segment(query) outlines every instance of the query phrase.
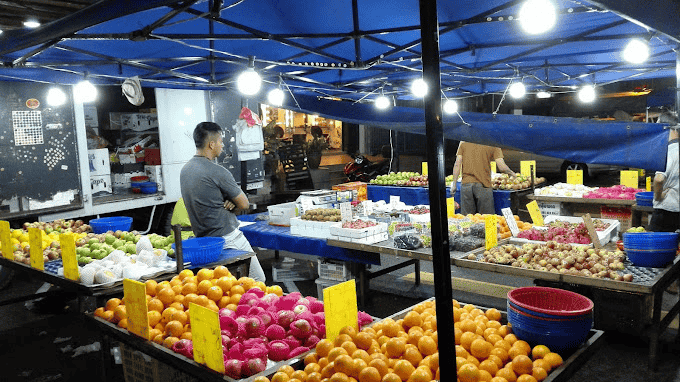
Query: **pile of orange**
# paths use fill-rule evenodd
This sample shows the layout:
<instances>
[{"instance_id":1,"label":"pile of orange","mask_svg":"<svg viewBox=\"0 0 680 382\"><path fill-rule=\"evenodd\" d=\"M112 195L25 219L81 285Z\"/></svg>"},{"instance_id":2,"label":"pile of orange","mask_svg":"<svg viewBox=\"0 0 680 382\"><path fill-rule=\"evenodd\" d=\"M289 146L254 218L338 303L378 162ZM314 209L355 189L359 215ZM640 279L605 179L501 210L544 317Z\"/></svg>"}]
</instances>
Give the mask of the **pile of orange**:
<instances>
[{"instance_id":1,"label":"pile of orange","mask_svg":"<svg viewBox=\"0 0 680 382\"><path fill-rule=\"evenodd\" d=\"M219 266L213 269L200 269L196 274L191 270L185 269L168 281L157 282L153 280L146 281L147 312L149 324L149 339L168 348L181 339L191 339L191 334L189 306L192 302L216 311L223 308L227 308L235 311L242 295L252 288L258 288L267 294L272 293L282 296L283 292L280 286L275 285L271 287L247 277L235 278L225 266ZM126 309L123 300L116 298L107 300L106 306L95 309L94 315L116 324L122 328L127 328L128 324Z\"/></svg>"},{"instance_id":2,"label":"pile of orange","mask_svg":"<svg viewBox=\"0 0 680 382\"><path fill-rule=\"evenodd\" d=\"M440 379L437 328L434 301L427 301L417 305L400 320L385 319L358 332L352 327L344 327L334 341L323 339L317 344L315 353L311 353L304 358L304 370L294 370L290 365L282 366L271 378L261 377L256 382L429 382ZM551 352L546 346L538 345L532 349L526 342L517 339L509 327L500 323L501 315L497 309L489 309L485 312L471 305L460 306L454 299L454 316L457 376L459 382L536 382L544 380L550 371L563 363L560 355Z\"/></svg>"}]
</instances>

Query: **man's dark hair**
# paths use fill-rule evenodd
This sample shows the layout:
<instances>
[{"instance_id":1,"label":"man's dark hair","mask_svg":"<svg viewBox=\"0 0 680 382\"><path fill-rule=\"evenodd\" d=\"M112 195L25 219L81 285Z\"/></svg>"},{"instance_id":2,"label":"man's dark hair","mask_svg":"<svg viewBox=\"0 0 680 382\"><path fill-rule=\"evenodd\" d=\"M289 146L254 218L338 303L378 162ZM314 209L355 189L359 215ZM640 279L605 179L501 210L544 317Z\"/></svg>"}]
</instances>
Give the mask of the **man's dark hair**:
<instances>
[{"instance_id":1,"label":"man's dark hair","mask_svg":"<svg viewBox=\"0 0 680 382\"><path fill-rule=\"evenodd\" d=\"M196 127L193 133L193 140L194 138L196 148L200 149L204 148L208 140L209 136L218 133L221 135L223 131L221 127L217 124L213 122L200 122Z\"/></svg>"}]
</instances>

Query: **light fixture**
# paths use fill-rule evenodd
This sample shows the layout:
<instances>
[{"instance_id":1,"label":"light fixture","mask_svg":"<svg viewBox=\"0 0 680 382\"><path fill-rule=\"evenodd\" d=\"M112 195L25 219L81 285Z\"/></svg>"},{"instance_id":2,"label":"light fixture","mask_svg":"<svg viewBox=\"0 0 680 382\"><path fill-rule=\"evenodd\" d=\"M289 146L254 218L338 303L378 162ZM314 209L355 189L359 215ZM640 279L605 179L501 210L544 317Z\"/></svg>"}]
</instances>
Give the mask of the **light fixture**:
<instances>
[{"instance_id":1,"label":"light fixture","mask_svg":"<svg viewBox=\"0 0 680 382\"><path fill-rule=\"evenodd\" d=\"M555 6L553 4L550 0L527 0L521 7L518 15L521 27L527 34L538 34L546 32L554 26L557 18Z\"/></svg>"},{"instance_id":2,"label":"light fixture","mask_svg":"<svg viewBox=\"0 0 680 382\"><path fill-rule=\"evenodd\" d=\"M24 21L23 24L25 27L33 29L38 27L42 24L41 23L35 20L26 20L28 21Z\"/></svg>"},{"instance_id":3,"label":"light fixture","mask_svg":"<svg viewBox=\"0 0 680 382\"><path fill-rule=\"evenodd\" d=\"M623 58L627 61L634 64L640 64L646 61L649 57L650 53L648 44L644 41L640 39L632 39L626 46L623 52Z\"/></svg>"},{"instance_id":4,"label":"light fixture","mask_svg":"<svg viewBox=\"0 0 680 382\"><path fill-rule=\"evenodd\" d=\"M546 91L539 91L536 95L537 98L542 99L551 98L551 93L550 93Z\"/></svg>"},{"instance_id":5,"label":"light fixture","mask_svg":"<svg viewBox=\"0 0 680 382\"><path fill-rule=\"evenodd\" d=\"M452 114L457 113L458 109L457 101L453 100L447 99L444 104L443 107L443 111L447 114Z\"/></svg>"},{"instance_id":6,"label":"light fixture","mask_svg":"<svg viewBox=\"0 0 680 382\"><path fill-rule=\"evenodd\" d=\"M4 30L0 29L0 35L4 32L2 31Z\"/></svg>"},{"instance_id":7,"label":"light fixture","mask_svg":"<svg viewBox=\"0 0 680 382\"><path fill-rule=\"evenodd\" d=\"M375 99L374 103L376 108L380 110L384 110L390 107L391 106L391 102L389 98L385 95L381 95Z\"/></svg>"},{"instance_id":8,"label":"light fixture","mask_svg":"<svg viewBox=\"0 0 680 382\"><path fill-rule=\"evenodd\" d=\"M411 86L411 90L414 96L418 98L422 98L427 94L428 90L428 86L426 82L421 78L417 78L419 79L414 80Z\"/></svg>"},{"instance_id":9,"label":"light fixture","mask_svg":"<svg viewBox=\"0 0 680 382\"><path fill-rule=\"evenodd\" d=\"M59 106L63 105L66 101L66 95L61 89L57 88L50 88L48 92L46 97L48 105L53 106Z\"/></svg>"},{"instance_id":10,"label":"light fixture","mask_svg":"<svg viewBox=\"0 0 680 382\"><path fill-rule=\"evenodd\" d=\"M254 69L254 58L252 55L249 59L248 69L247 69L238 76L237 81L237 87L240 92L245 95L253 95L258 93L261 87L261 78L258 73Z\"/></svg>"},{"instance_id":11,"label":"light fixture","mask_svg":"<svg viewBox=\"0 0 680 382\"><path fill-rule=\"evenodd\" d=\"M89 80L85 79L80 82L75 86L74 91L74 97L76 101L82 103L86 103L93 102L97 97L97 90L93 84Z\"/></svg>"},{"instance_id":12,"label":"light fixture","mask_svg":"<svg viewBox=\"0 0 680 382\"><path fill-rule=\"evenodd\" d=\"M594 101L596 96L595 90L593 86L591 85L586 85L581 88L578 93L578 97L580 101L586 103L590 103Z\"/></svg>"},{"instance_id":13,"label":"light fixture","mask_svg":"<svg viewBox=\"0 0 680 382\"><path fill-rule=\"evenodd\" d=\"M516 82L512 84L511 84L509 88L509 92L510 96L516 99L523 98L526 93L526 89L522 82Z\"/></svg>"},{"instance_id":14,"label":"light fixture","mask_svg":"<svg viewBox=\"0 0 680 382\"><path fill-rule=\"evenodd\" d=\"M285 94L284 93L280 88L276 88L271 90L268 94L268 101L270 105L275 106L281 106L283 102Z\"/></svg>"}]
</instances>

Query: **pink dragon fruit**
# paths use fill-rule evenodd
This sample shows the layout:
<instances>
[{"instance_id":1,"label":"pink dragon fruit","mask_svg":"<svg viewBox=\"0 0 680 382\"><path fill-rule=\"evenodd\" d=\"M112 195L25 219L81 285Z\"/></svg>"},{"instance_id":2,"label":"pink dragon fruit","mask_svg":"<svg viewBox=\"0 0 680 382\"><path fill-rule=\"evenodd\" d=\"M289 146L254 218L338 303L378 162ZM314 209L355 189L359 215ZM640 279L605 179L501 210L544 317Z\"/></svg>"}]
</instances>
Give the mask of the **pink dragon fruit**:
<instances>
[{"instance_id":1,"label":"pink dragon fruit","mask_svg":"<svg viewBox=\"0 0 680 382\"><path fill-rule=\"evenodd\" d=\"M317 300L312 302L309 307L311 312L311 313L315 314L324 311L324 307L323 302Z\"/></svg>"},{"instance_id":2,"label":"pink dragon fruit","mask_svg":"<svg viewBox=\"0 0 680 382\"><path fill-rule=\"evenodd\" d=\"M269 358L273 361L277 362L285 360L289 358L290 346L284 341L277 340L269 343Z\"/></svg>"},{"instance_id":3,"label":"pink dragon fruit","mask_svg":"<svg viewBox=\"0 0 680 382\"><path fill-rule=\"evenodd\" d=\"M183 340L178 341L172 346L172 350L177 353L182 355L190 359L193 359L193 344L191 340L185 339L181 339Z\"/></svg>"},{"instance_id":4,"label":"pink dragon fruit","mask_svg":"<svg viewBox=\"0 0 680 382\"><path fill-rule=\"evenodd\" d=\"M271 341L276 340L280 340L286 337L286 333L283 327L277 324L272 324L266 329L265 334L267 338Z\"/></svg>"},{"instance_id":5,"label":"pink dragon fruit","mask_svg":"<svg viewBox=\"0 0 680 382\"><path fill-rule=\"evenodd\" d=\"M247 360L241 370L242 374L246 376L251 376L261 372L265 370L266 366L266 362L259 358L252 358Z\"/></svg>"},{"instance_id":6,"label":"pink dragon fruit","mask_svg":"<svg viewBox=\"0 0 680 382\"><path fill-rule=\"evenodd\" d=\"M231 378L236 379L240 379L242 374L242 369L244 364L242 360L234 359L230 359L225 362L225 375Z\"/></svg>"},{"instance_id":7,"label":"pink dragon fruit","mask_svg":"<svg viewBox=\"0 0 680 382\"><path fill-rule=\"evenodd\" d=\"M309 348L302 346L300 346L290 351L289 356L289 358L292 358L304 353L310 350Z\"/></svg>"}]
</instances>

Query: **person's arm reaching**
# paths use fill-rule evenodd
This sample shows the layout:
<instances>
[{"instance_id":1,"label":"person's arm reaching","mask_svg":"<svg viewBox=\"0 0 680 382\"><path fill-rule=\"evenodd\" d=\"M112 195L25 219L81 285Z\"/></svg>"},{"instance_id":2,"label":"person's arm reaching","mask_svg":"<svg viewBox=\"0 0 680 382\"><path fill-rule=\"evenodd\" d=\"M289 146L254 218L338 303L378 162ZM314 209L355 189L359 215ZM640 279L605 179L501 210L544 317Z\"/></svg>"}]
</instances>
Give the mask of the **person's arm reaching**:
<instances>
[{"instance_id":1,"label":"person's arm reaching","mask_svg":"<svg viewBox=\"0 0 680 382\"><path fill-rule=\"evenodd\" d=\"M451 194L454 195L457 188L457 183L460 172L460 169L462 161L462 157L461 155L457 155L455 163L453 169L453 180L451 186Z\"/></svg>"},{"instance_id":2,"label":"person's arm reaching","mask_svg":"<svg viewBox=\"0 0 680 382\"><path fill-rule=\"evenodd\" d=\"M503 173L510 175L511 177L515 177L516 176L515 172L510 169L505 163L503 158L496 158L495 161L497 165L498 170Z\"/></svg>"}]
</instances>

